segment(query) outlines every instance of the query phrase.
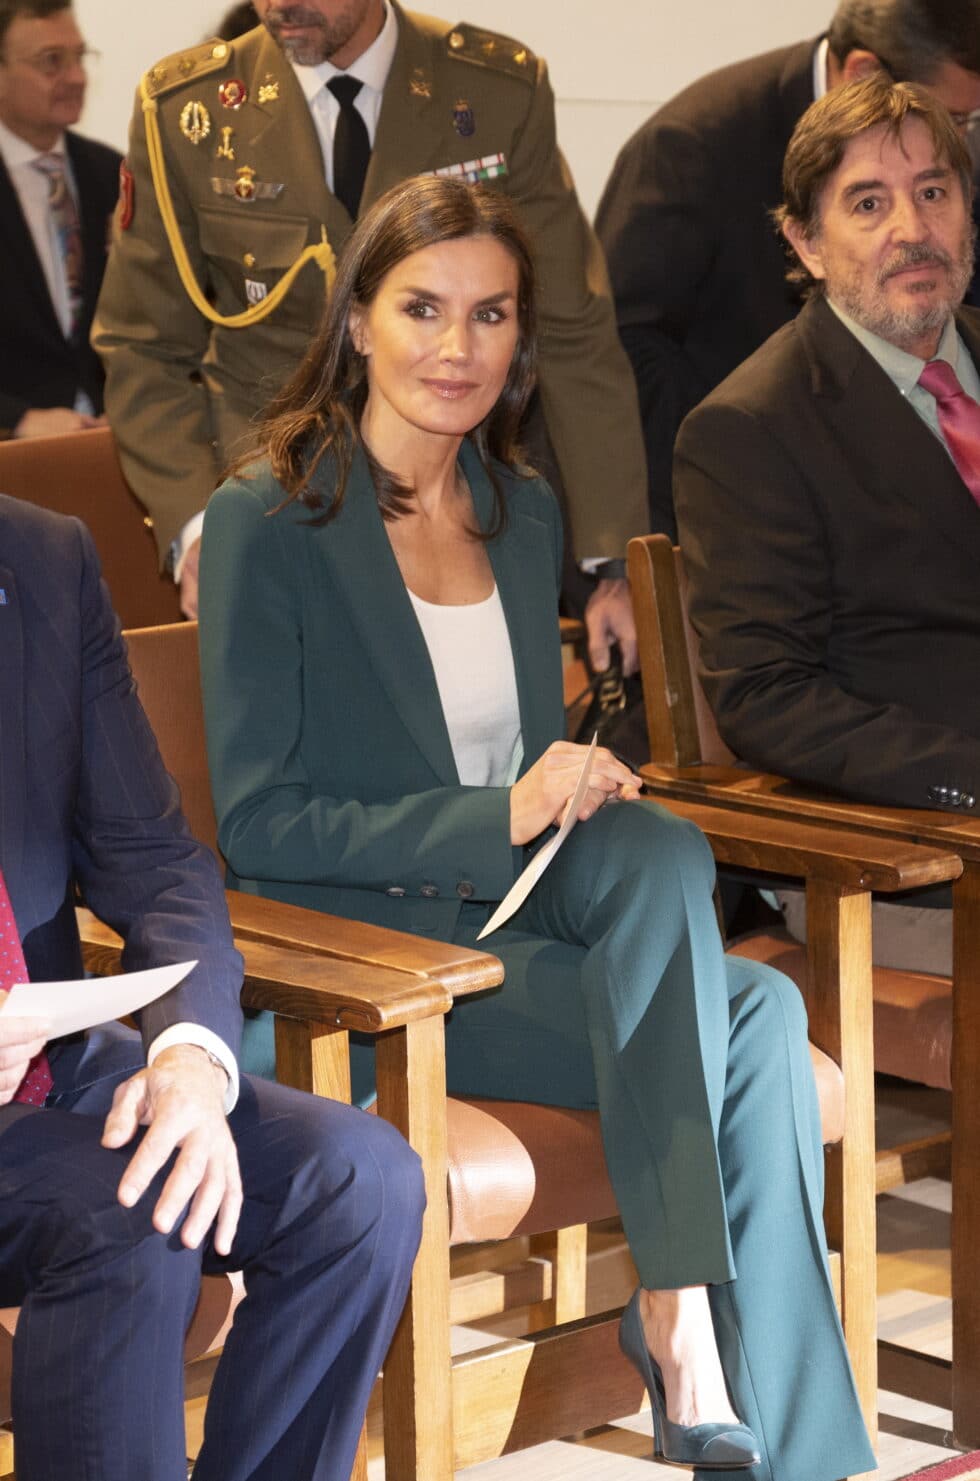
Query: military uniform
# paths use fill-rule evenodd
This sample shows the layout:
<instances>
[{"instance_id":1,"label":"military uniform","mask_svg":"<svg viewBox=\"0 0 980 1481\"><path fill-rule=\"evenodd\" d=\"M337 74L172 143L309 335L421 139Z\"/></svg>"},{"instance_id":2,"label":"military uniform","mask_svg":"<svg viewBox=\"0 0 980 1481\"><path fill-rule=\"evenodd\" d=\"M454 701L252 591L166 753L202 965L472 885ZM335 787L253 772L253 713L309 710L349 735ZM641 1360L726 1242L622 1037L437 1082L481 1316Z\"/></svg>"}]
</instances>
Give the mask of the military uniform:
<instances>
[{"instance_id":1,"label":"military uniform","mask_svg":"<svg viewBox=\"0 0 980 1481\"><path fill-rule=\"evenodd\" d=\"M385 90L360 210L410 174L454 170L494 181L514 199L533 241L540 278L540 395L570 504L576 552L581 556L622 556L627 539L647 527L642 437L633 378L617 337L604 263L556 144L553 96L544 63L519 43L467 25L454 27L395 7L399 40ZM153 518L161 559L186 521L205 504L248 424L303 356L324 305L325 277L317 264L306 263L282 303L262 322L238 328L212 323L192 302L178 273L153 187L142 108L138 103L129 149L130 190L124 193L93 337L107 370L106 405L130 483ZM216 313L227 318L259 305L304 250L326 238L338 254L353 229L351 217L326 185L321 150L310 110L291 66L264 26L231 43L211 42L162 61L144 77L144 95L157 104L164 170L191 271Z\"/></svg>"}]
</instances>

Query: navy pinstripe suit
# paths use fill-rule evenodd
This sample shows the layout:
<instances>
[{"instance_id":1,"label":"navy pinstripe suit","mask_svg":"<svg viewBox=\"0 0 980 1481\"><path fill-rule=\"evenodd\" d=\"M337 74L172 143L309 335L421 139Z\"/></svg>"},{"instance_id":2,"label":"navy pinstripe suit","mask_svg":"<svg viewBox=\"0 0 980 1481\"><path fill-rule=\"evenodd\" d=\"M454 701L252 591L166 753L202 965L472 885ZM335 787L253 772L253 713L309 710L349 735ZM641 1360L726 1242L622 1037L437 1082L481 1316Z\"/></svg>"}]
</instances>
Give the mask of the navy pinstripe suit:
<instances>
[{"instance_id":1,"label":"navy pinstripe suit","mask_svg":"<svg viewBox=\"0 0 980 1481\"><path fill-rule=\"evenodd\" d=\"M390 1127L364 1113L245 1077L231 1120L246 1197L232 1253L190 1251L152 1229L151 1216L167 1167L133 1210L121 1207L115 1193L133 1148L102 1149L100 1131L114 1088L144 1062L139 1037L115 1027L49 1047L55 1086L46 1108L0 1107L0 1305L23 1304L14 1347L14 1414L18 1475L24 1481L175 1481L183 1475L182 1339L204 1270L244 1268L247 1290L213 1385L204 1443L195 1473L203 1481L347 1481L367 1398L402 1305L419 1234L423 1196L418 1160ZM135 692L90 538L80 523L0 496L0 857L32 978L80 975L80 954L72 907L75 890L124 936L128 968L195 957L200 964L181 986L142 1013L145 1043L176 1022L203 1024L236 1050L240 1035L240 959L232 946L219 875L213 858L190 837Z\"/></svg>"}]
</instances>

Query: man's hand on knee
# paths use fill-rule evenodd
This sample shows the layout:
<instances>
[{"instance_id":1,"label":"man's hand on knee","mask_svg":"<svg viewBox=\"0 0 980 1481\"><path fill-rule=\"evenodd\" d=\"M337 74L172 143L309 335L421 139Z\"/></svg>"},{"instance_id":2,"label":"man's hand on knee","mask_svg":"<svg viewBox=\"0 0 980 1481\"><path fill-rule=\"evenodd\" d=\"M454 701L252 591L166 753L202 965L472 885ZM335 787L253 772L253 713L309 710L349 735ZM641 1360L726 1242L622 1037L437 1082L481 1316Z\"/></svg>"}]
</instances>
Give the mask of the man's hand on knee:
<instances>
[{"instance_id":1,"label":"man's hand on knee","mask_svg":"<svg viewBox=\"0 0 980 1481\"><path fill-rule=\"evenodd\" d=\"M241 1209L242 1193L237 1153L224 1112L226 1073L197 1045L180 1045L163 1050L153 1063L118 1088L104 1128L102 1144L115 1149L130 1142L141 1124L149 1129L122 1176L118 1192L119 1202L128 1207L135 1205L176 1148L180 1150L153 1212L154 1227L164 1235L171 1231L184 1208L191 1204L180 1233L183 1245L196 1249L214 1224L214 1247L219 1256L230 1253Z\"/></svg>"}]
</instances>

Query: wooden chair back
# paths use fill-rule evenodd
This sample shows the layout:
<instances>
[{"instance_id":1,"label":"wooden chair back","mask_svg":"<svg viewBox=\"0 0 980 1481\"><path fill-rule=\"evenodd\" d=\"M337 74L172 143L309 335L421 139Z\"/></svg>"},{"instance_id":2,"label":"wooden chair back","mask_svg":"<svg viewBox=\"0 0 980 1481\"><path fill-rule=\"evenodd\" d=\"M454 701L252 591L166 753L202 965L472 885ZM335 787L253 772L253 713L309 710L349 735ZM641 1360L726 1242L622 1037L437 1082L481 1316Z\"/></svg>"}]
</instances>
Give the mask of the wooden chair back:
<instances>
[{"instance_id":1,"label":"wooden chair back","mask_svg":"<svg viewBox=\"0 0 980 1481\"><path fill-rule=\"evenodd\" d=\"M111 429L105 427L62 436L0 442L0 492L82 520L91 531L113 603L125 628L178 621L181 615L177 590L169 576L161 573L150 521L124 479Z\"/></svg>"},{"instance_id":2,"label":"wooden chair back","mask_svg":"<svg viewBox=\"0 0 980 1481\"><path fill-rule=\"evenodd\" d=\"M216 819L212 801L206 755L203 711L200 690L197 622L180 622L152 628L125 631L130 664L143 705L149 717L167 770L179 781L183 811L194 836L218 854Z\"/></svg>"},{"instance_id":3,"label":"wooden chair back","mask_svg":"<svg viewBox=\"0 0 980 1481\"><path fill-rule=\"evenodd\" d=\"M636 537L628 543L628 565L637 629L651 759L657 764L678 767L701 765L730 765L735 758L721 737L697 675L698 639L688 618L686 577L681 550L673 548L667 535Z\"/></svg>"}]
</instances>

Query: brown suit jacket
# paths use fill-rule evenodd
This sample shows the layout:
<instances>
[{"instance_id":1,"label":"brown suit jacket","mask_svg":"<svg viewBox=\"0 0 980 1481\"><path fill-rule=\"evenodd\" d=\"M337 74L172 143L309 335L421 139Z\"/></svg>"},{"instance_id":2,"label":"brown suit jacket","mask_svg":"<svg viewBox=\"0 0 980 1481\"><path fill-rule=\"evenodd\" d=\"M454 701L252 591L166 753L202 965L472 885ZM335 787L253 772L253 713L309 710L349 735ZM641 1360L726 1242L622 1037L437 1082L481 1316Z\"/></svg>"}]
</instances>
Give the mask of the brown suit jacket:
<instances>
[{"instance_id":1,"label":"brown suit jacket","mask_svg":"<svg viewBox=\"0 0 980 1481\"><path fill-rule=\"evenodd\" d=\"M691 584L691 613L702 642L703 682L725 738L737 755L754 765L855 797L908 806L975 807L980 787L980 511L942 446L873 359L819 297L725 380L684 422L677 443L674 489L682 542ZM975 362L980 365L980 311L962 309L957 326Z\"/></svg>"}]
</instances>

